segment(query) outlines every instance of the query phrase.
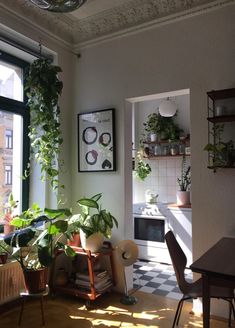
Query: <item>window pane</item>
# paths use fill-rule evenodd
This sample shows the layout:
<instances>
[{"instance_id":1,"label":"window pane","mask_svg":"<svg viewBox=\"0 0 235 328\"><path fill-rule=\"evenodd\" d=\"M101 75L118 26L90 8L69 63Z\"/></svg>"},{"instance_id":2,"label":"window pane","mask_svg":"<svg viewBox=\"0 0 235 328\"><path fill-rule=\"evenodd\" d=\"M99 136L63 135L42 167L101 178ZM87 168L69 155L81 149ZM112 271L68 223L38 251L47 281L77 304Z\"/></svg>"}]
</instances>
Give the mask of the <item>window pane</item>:
<instances>
[{"instance_id":1,"label":"window pane","mask_svg":"<svg viewBox=\"0 0 235 328\"><path fill-rule=\"evenodd\" d=\"M0 60L0 96L3 96L12 99L20 101L23 101L23 70L19 67L6 63L5 62Z\"/></svg>"},{"instance_id":2,"label":"window pane","mask_svg":"<svg viewBox=\"0 0 235 328\"><path fill-rule=\"evenodd\" d=\"M13 192L14 200L19 200L20 204L22 204L21 194L22 192L22 155L23 149L22 145L23 135L23 120L21 116L5 111L0 111L0 196L1 194L0 203L0 218L4 212L4 204L6 204L10 192ZM17 212L21 212L21 205L20 205ZM9 139L7 143L7 138ZM7 147L10 145L12 147Z\"/></svg>"}]
</instances>

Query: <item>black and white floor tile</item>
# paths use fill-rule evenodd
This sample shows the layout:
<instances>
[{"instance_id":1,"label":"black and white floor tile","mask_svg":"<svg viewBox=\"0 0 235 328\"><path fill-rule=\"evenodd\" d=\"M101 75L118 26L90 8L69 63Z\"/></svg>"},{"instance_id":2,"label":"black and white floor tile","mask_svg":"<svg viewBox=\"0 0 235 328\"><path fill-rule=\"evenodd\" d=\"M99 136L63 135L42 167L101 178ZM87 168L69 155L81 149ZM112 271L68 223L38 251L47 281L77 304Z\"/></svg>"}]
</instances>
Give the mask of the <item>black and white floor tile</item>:
<instances>
[{"instance_id":1,"label":"black and white floor tile","mask_svg":"<svg viewBox=\"0 0 235 328\"><path fill-rule=\"evenodd\" d=\"M138 260L134 265L133 268L134 288L144 292L149 293L165 296L174 299L179 299L183 296L179 289L177 283L173 267L168 264L164 264L156 262L150 262ZM186 269L185 274L187 281L192 282L192 274L191 270Z\"/></svg>"}]
</instances>

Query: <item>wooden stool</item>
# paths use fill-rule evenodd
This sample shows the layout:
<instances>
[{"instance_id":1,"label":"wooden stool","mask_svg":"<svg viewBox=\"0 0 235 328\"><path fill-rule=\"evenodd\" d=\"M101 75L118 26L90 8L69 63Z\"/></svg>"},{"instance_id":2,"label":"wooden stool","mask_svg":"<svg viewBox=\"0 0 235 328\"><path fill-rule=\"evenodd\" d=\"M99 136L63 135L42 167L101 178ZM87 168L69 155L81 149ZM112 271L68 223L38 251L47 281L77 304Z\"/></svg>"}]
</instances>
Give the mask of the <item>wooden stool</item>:
<instances>
[{"instance_id":1,"label":"wooden stool","mask_svg":"<svg viewBox=\"0 0 235 328\"><path fill-rule=\"evenodd\" d=\"M47 286L46 290L40 293L34 293L36 294L29 293L26 291L24 291L20 292L20 297L22 298L22 302L21 307L20 314L18 322L18 326L20 326L21 325L22 317L24 309L24 305L26 300L26 298L38 298L40 301L41 310L42 320L42 324L44 327L45 323L44 311L43 304L43 298L48 295L49 290Z\"/></svg>"}]
</instances>

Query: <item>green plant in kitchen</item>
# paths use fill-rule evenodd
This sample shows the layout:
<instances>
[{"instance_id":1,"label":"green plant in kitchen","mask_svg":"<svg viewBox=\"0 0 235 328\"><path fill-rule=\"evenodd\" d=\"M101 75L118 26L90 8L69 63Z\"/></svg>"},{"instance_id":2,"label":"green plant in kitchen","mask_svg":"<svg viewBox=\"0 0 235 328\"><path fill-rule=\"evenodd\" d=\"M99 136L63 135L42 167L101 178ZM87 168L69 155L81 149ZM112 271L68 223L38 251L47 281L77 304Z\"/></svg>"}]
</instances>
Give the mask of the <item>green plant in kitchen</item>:
<instances>
[{"instance_id":1,"label":"green plant in kitchen","mask_svg":"<svg viewBox=\"0 0 235 328\"><path fill-rule=\"evenodd\" d=\"M187 163L186 158L184 155L182 159L181 172L181 177L177 179L180 190L181 191L188 191L190 186L191 186L191 166L188 166Z\"/></svg>"},{"instance_id":2,"label":"green plant in kitchen","mask_svg":"<svg viewBox=\"0 0 235 328\"><path fill-rule=\"evenodd\" d=\"M142 181L143 181L149 176L151 172L151 168L149 164L144 161L142 152L141 150L137 152L136 161L136 165L134 171L135 176Z\"/></svg>"},{"instance_id":3,"label":"green plant in kitchen","mask_svg":"<svg viewBox=\"0 0 235 328\"><path fill-rule=\"evenodd\" d=\"M211 134L213 139L213 143L208 143L204 148L204 150L208 151L209 155L209 158L213 167L221 167L232 166L234 162L235 158L234 157L234 145L232 139L227 142L222 141L222 136L224 129L224 125L222 124L218 124L213 126Z\"/></svg>"},{"instance_id":4,"label":"green plant in kitchen","mask_svg":"<svg viewBox=\"0 0 235 328\"><path fill-rule=\"evenodd\" d=\"M87 238L95 233L100 233L106 237L106 238L110 238L111 236L112 229L114 226L118 227L118 223L116 219L107 209L103 209L99 201L102 197L102 193L98 193L90 198L82 198L77 201L78 205L80 206L81 212L78 219L77 223L80 227L80 228L85 234Z\"/></svg>"},{"instance_id":5,"label":"green plant in kitchen","mask_svg":"<svg viewBox=\"0 0 235 328\"><path fill-rule=\"evenodd\" d=\"M155 112L150 114L149 114L147 118L147 121L143 123L144 127L144 140L148 139L148 135L151 133L155 133L155 134L159 135L160 139L170 139L171 141L178 140L180 135L183 131L175 122L174 120L176 116L176 114L172 117L165 117L161 116L159 112Z\"/></svg>"},{"instance_id":6,"label":"green plant in kitchen","mask_svg":"<svg viewBox=\"0 0 235 328\"><path fill-rule=\"evenodd\" d=\"M63 86L62 82L58 78L58 74L62 69L58 66L51 65L50 60L41 58L36 60L30 65L28 74L26 80L25 88L28 99L28 105L30 109L30 115L29 136L31 144L31 158L34 157L39 164L41 169L41 179L43 180L48 179L53 189L56 190L59 186L59 182L58 178L59 172L59 168L61 164L59 160L60 147L63 141L61 134L59 118L60 111L58 103L58 99L61 94ZM28 169L24 176L27 177L31 166L28 163ZM60 187L64 187L62 184Z\"/></svg>"},{"instance_id":7,"label":"green plant in kitchen","mask_svg":"<svg viewBox=\"0 0 235 328\"><path fill-rule=\"evenodd\" d=\"M19 201L14 199L13 194L14 193L10 192L7 203L4 206L5 211L4 218L4 234L7 234L13 231L14 229L14 228L11 224L11 222L15 215L14 212L15 209L17 208Z\"/></svg>"}]
</instances>

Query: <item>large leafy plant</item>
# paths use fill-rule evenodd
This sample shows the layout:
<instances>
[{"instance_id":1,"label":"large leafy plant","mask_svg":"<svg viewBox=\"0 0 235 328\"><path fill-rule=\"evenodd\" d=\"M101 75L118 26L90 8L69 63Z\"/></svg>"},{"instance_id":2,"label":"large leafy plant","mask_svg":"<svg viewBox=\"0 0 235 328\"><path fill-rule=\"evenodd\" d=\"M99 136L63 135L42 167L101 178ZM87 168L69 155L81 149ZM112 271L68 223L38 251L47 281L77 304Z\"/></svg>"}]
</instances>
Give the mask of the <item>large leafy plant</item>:
<instances>
[{"instance_id":1,"label":"large leafy plant","mask_svg":"<svg viewBox=\"0 0 235 328\"><path fill-rule=\"evenodd\" d=\"M98 203L102 196L102 193L100 193L95 195L90 198L82 198L77 201L81 209L81 212L79 216L78 223L81 229L85 233L87 238L94 233L101 232L106 238L110 238L112 229L114 226L118 227L118 223L115 217L107 210L102 208L101 204Z\"/></svg>"},{"instance_id":2,"label":"large leafy plant","mask_svg":"<svg viewBox=\"0 0 235 328\"><path fill-rule=\"evenodd\" d=\"M7 245L14 247L14 251L12 255L20 264L23 269L38 269L42 267L48 267L52 262L55 255L56 249L64 249L67 255L74 255L74 253L70 247L60 242L61 235L66 232L68 224L66 218L71 215L70 209L51 209L45 208L43 211L37 204L33 204L32 207L25 211L20 215L11 221L11 225L13 225L18 229L14 232L9 234L4 237L4 240ZM3 250L5 248L0 245Z\"/></svg>"},{"instance_id":3,"label":"large leafy plant","mask_svg":"<svg viewBox=\"0 0 235 328\"><path fill-rule=\"evenodd\" d=\"M31 148L33 157L39 163L41 170L41 179L43 180L48 179L53 189L57 189L59 185L58 177L59 173L58 169L60 164L58 159L60 151L60 147L63 141L61 134L59 118L60 111L58 103L59 97L61 94L63 86L62 82L58 78L58 74L62 69L58 66L51 65L50 60L41 58L36 60L30 65L26 81L25 88L28 99L28 105L30 109L30 115L29 136L31 143ZM26 172L26 176L30 172Z\"/></svg>"}]
</instances>

